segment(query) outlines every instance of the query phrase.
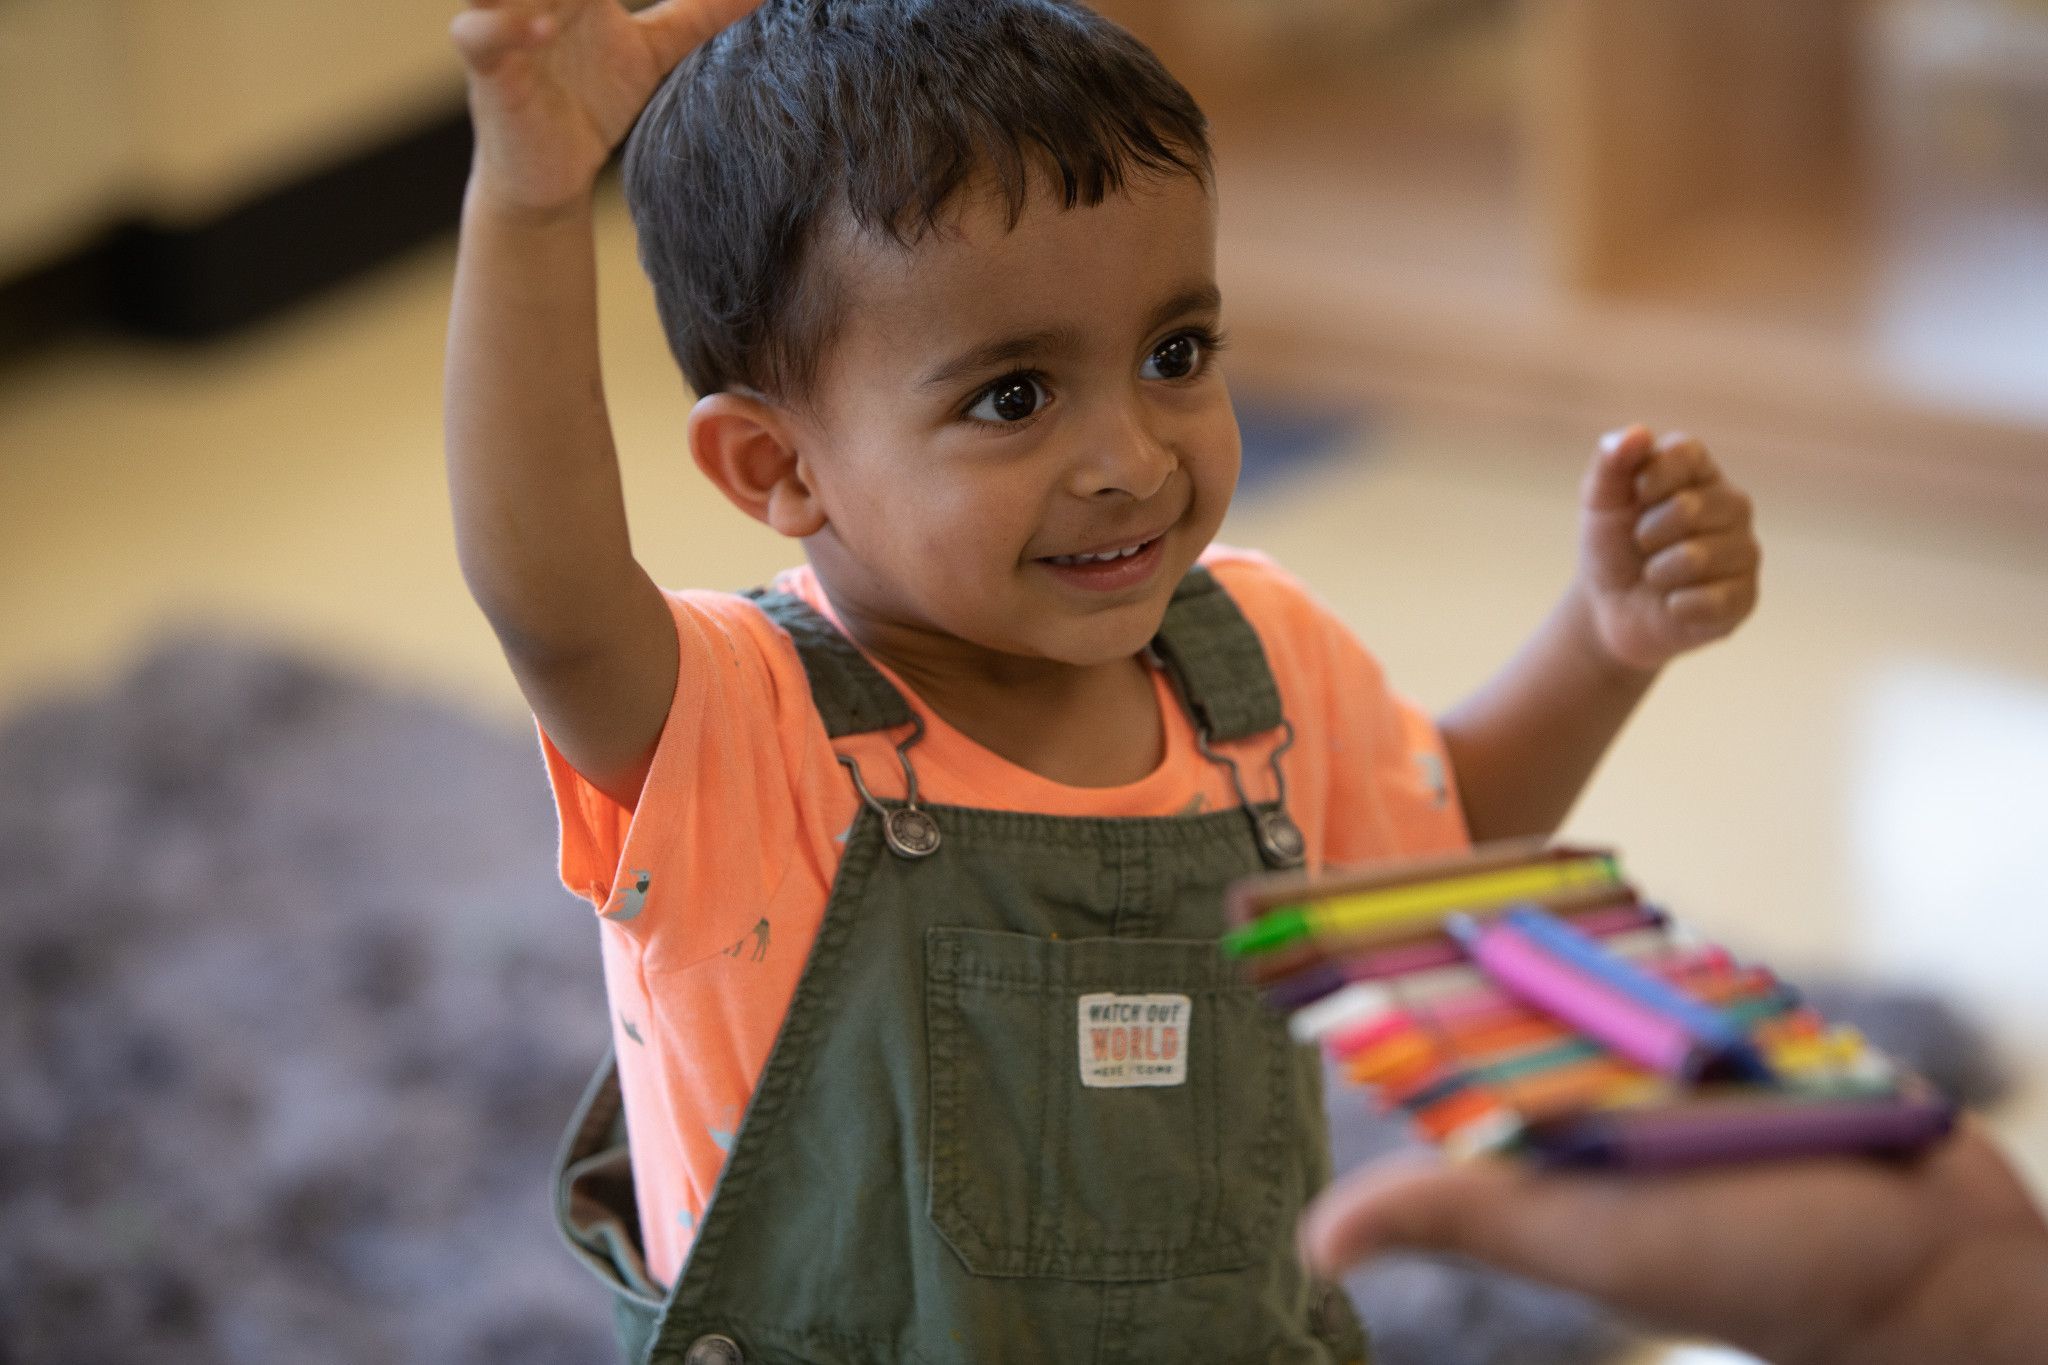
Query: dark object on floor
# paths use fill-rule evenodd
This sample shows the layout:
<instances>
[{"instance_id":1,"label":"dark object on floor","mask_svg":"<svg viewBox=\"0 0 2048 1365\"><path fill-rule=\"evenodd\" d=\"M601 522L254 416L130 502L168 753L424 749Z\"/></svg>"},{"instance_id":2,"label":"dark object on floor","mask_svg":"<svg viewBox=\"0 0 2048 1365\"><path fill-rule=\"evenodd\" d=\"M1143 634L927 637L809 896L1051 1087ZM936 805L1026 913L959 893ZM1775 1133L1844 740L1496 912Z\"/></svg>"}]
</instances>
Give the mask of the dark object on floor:
<instances>
[{"instance_id":1,"label":"dark object on floor","mask_svg":"<svg viewBox=\"0 0 2048 1365\"><path fill-rule=\"evenodd\" d=\"M544 1182L556 1133L607 1039L593 921L553 880L554 831L532 738L271 653L197 640L161 649L114 691L35 709L0 729L0 1305L6 1360L87 1363L584 1364L613 1358L601 1293L554 1241Z\"/></svg>"},{"instance_id":2,"label":"dark object on floor","mask_svg":"<svg viewBox=\"0 0 2048 1365\"><path fill-rule=\"evenodd\" d=\"M33 1362L306 1365L585 1365L614 1359L602 1292L554 1241L545 1172L557 1132L607 1039L593 918L554 882L554 830L533 738L279 654L197 638L164 646L109 692L40 706L0 726L0 1325L0 1358ZM1562 1365L1599 1360L1627 1334L1591 1307L1487 1272L1404 1259L1364 1273L1353 1286L1379 1335L1378 1365ZM1898 1014L1895 996L1872 995L1903 1030L1838 997L1829 1007L1951 1085L1963 1074L1997 1080L1980 1039L1931 1001ZM1346 1088L1333 1093L1340 1170L1405 1141Z\"/></svg>"},{"instance_id":3,"label":"dark object on floor","mask_svg":"<svg viewBox=\"0 0 2048 1365\"><path fill-rule=\"evenodd\" d=\"M77 326L115 327L163 340L208 341L273 318L456 227L473 141L467 113L459 104L428 115L382 141L306 171L197 221L158 221L144 215L113 223L67 253L0 282L0 356L42 344Z\"/></svg>"},{"instance_id":4,"label":"dark object on floor","mask_svg":"<svg viewBox=\"0 0 2048 1365\"><path fill-rule=\"evenodd\" d=\"M196 224L133 221L114 233L107 248L112 262L111 311L116 322L149 336L206 341L271 318L448 231L458 221L473 139L465 111L453 109L400 136L312 172Z\"/></svg>"}]
</instances>

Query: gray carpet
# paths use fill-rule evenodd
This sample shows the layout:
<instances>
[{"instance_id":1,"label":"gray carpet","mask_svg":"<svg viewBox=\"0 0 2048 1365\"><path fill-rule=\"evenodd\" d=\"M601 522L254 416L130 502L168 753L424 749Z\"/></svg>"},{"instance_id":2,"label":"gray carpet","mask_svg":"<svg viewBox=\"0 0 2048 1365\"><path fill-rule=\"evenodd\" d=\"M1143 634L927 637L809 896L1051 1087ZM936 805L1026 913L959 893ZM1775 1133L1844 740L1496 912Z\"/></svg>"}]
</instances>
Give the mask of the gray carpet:
<instances>
[{"instance_id":1,"label":"gray carpet","mask_svg":"<svg viewBox=\"0 0 2048 1365\"><path fill-rule=\"evenodd\" d=\"M553 880L553 824L531 735L483 726L453 709L262 649L201 637L167 643L111 689L32 708L0 726L0 1365L379 1364L577 1365L613 1359L602 1293L554 1242L544 1180L554 1138L606 1036L593 921ZM1377 1267L1353 1285L1380 1335L1381 1365L1565 1365L1598 1360L1627 1334L1585 1305L1465 1268L1405 1260ZM1999 1085L1978 1038L1933 1001L1889 1043L1906 1054L1939 1034L1928 1069L1984 1096ZM1350 1091L1335 1097L1340 1168L1401 1140Z\"/></svg>"},{"instance_id":2,"label":"gray carpet","mask_svg":"<svg viewBox=\"0 0 2048 1365\"><path fill-rule=\"evenodd\" d=\"M606 1039L593 923L552 879L553 827L531 740L281 656L200 640L166 646L110 692L31 710L0 736L0 1307L5 1359L71 1365L208 1362L538 1364L609 1359L608 1317L592 1283L553 1242L543 1181L555 1134Z\"/></svg>"}]
</instances>

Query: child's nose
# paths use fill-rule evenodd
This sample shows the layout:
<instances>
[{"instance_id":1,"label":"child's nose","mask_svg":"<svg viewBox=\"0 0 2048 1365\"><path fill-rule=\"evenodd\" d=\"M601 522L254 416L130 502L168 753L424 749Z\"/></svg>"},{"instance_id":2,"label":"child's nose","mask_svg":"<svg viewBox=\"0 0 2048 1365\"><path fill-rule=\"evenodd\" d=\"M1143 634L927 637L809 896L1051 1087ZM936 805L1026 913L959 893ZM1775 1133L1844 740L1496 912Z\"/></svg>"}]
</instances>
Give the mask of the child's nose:
<instances>
[{"instance_id":1,"label":"child's nose","mask_svg":"<svg viewBox=\"0 0 2048 1365\"><path fill-rule=\"evenodd\" d=\"M1126 412L1084 437L1083 452L1075 467L1074 492L1089 499L1106 495L1125 495L1142 502L1161 491L1180 461L1170 443L1152 429L1140 414Z\"/></svg>"}]
</instances>

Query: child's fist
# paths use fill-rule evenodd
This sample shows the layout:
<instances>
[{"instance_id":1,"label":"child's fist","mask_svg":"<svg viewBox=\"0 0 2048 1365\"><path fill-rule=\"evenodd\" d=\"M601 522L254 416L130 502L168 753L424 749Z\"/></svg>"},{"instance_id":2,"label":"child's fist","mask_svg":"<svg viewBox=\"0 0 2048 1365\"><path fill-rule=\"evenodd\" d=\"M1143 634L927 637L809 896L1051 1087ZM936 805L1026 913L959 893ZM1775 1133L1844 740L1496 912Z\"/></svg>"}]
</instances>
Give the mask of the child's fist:
<instances>
[{"instance_id":1,"label":"child's fist","mask_svg":"<svg viewBox=\"0 0 2048 1365\"><path fill-rule=\"evenodd\" d=\"M1640 424L1606 436L1584 480L1580 575L1598 642L1614 662L1635 670L1655 670L1677 655L1730 634L1753 610L1757 601L1761 557L1748 496L1727 481L1704 445L1678 434L1658 438Z\"/></svg>"}]
</instances>

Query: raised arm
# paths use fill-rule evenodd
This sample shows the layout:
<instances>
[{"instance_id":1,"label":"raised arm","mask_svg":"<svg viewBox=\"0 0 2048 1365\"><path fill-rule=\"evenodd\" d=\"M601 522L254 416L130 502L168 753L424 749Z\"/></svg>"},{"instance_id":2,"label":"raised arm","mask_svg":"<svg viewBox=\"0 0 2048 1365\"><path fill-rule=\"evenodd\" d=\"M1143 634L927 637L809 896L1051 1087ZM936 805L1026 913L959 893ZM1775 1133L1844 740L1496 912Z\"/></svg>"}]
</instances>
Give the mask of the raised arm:
<instances>
[{"instance_id":1,"label":"raised arm","mask_svg":"<svg viewBox=\"0 0 2048 1365\"><path fill-rule=\"evenodd\" d=\"M597 175L667 72L698 44L753 7L757 0L670 0L632 16L614 0L473 0L452 24L451 35L466 64L477 145L464 210L447 351L445 413L447 467L460 561L466 582L496 633L521 689L550 737L581 773L624 805L634 804L676 685L677 652L673 623L659 591L633 557L600 370L591 200Z\"/></svg>"},{"instance_id":2,"label":"raised arm","mask_svg":"<svg viewBox=\"0 0 2048 1365\"><path fill-rule=\"evenodd\" d=\"M1729 634L1756 606L1760 557L1747 496L1725 479L1704 446L1680 435L1657 440L1643 427L1610 434L1590 467L1583 488L1580 568L1564 599L1527 645L1492 681L1440 722L1475 841L1554 834L1627 719L1669 659Z\"/></svg>"}]
</instances>

